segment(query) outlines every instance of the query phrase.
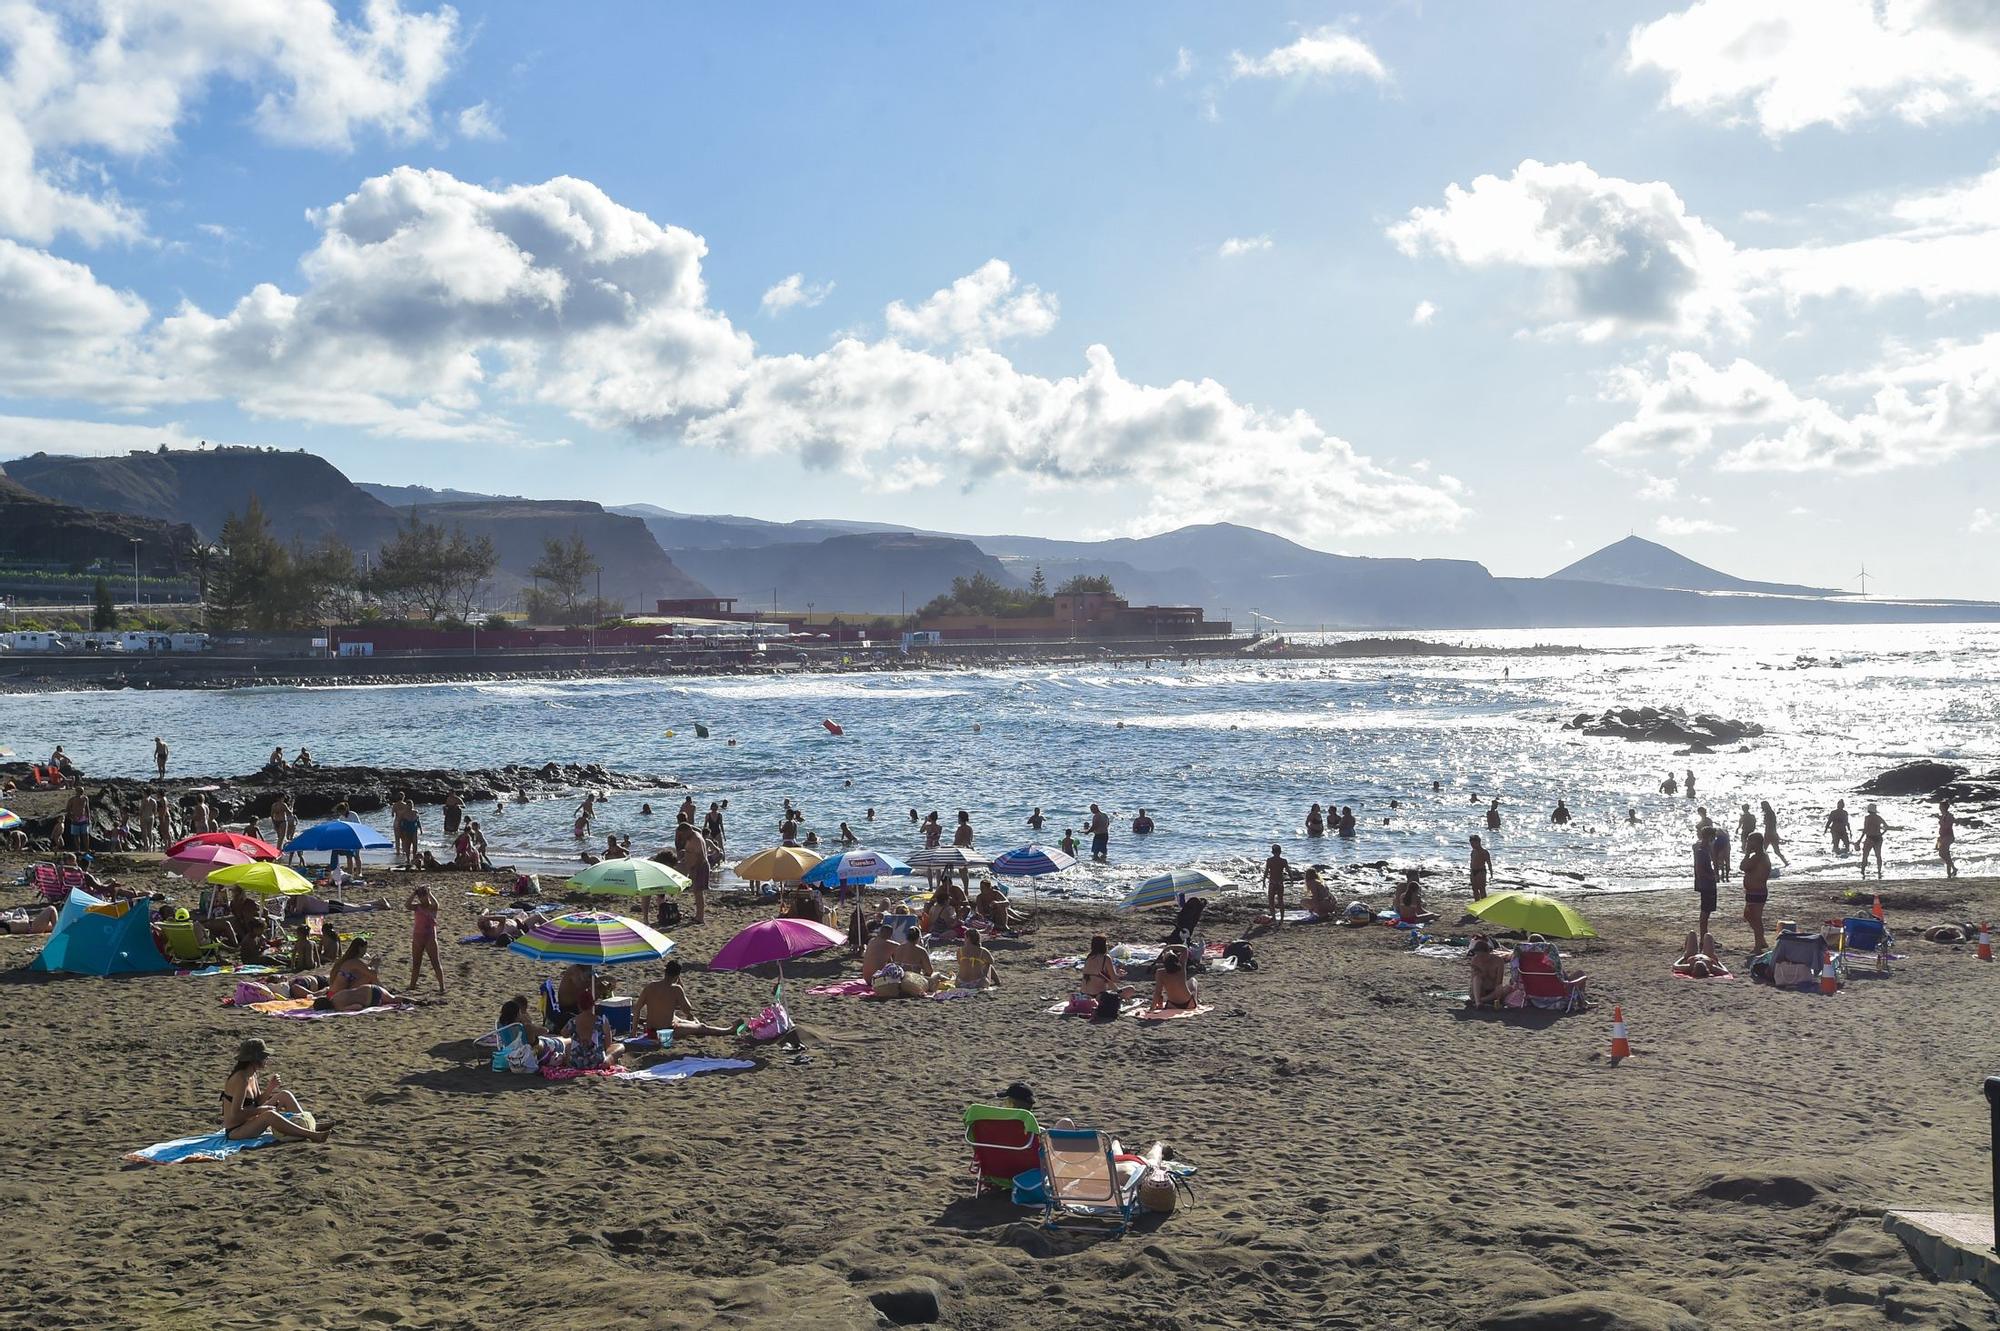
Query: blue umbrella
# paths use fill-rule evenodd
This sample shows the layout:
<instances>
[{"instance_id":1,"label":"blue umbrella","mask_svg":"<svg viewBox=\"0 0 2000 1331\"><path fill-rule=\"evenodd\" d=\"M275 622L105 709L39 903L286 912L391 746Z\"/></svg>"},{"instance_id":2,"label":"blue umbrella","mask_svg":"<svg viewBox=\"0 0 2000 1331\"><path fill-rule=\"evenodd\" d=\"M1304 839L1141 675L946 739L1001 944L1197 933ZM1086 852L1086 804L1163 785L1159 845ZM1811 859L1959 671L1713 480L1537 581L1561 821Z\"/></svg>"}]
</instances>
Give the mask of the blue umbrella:
<instances>
[{"instance_id":1,"label":"blue umbrella","mask_svg":"<svg viewBox=\"0 0 2000 1331\"><path fill-rule=\"evenodd\" d=\"M894 857L865 849L854 849L823 859L800 878L801 882L817 886L872 882L878 877L908 875L912 866Z\"/></svg>"},{"instance_id":2,"label":"blue umbrella","mask_svg":"<svg viewBox=\"0 0 2000 1331\"><path fill-rule=\"evenodd\" d=\"M991 869L995 875L1037 877L1055 873L1074 867L1077 862L1073 857L1060 850L1030 844L1006 851L993 859Z\"/></svg>"},{"instance_id":3,"label":"blue umbrella","mask_svg":"<svg viewBox=\"0 0 2000 1331\"><path fill-rule=\"evenodd\" d=\"M353 852L369 849L390 848L395 843L372 827L352 821L332 820L308 828L285 844L282 848L288 852L322 851Z\"/></svg>"}]
</instances>

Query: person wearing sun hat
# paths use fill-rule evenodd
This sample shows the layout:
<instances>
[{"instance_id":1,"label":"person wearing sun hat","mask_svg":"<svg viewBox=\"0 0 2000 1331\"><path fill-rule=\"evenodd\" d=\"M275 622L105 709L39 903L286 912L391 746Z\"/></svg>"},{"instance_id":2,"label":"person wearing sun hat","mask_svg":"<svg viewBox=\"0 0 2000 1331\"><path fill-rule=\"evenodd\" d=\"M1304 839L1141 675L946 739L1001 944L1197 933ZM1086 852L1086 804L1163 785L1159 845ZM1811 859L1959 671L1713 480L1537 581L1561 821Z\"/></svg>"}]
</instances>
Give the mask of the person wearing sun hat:
<instances>
[{"instance_id":1,"label":"person wearing sun hat","mask_svg":"<svg viewBox=\"0 0 2000 1331\"><path fill-rule=\"evenodd\" d=\"M240 1043L233 1068L221 1093L224 1132L231 1140L245 1140L270 1132L280 1137L324 1142L330 1138L331 1126L319 1126L312 1115L305 1111L293 1093L280 1089L278 1074L264 1075L271 1053L263 1040L252 1038Z\"/></svg>"}]
</instances>

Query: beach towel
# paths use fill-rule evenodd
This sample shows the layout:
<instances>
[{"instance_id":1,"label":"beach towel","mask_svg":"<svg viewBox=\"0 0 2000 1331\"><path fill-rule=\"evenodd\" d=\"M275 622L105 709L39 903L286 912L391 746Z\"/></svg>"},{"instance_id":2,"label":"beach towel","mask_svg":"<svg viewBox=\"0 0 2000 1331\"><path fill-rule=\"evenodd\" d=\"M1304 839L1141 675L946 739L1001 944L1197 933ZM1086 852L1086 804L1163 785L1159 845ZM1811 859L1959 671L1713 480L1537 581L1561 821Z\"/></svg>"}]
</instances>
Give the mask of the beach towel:
<instances>
[{"instance_id":1,"label":"beach towel","mask_svg":"<svg viewBox=\"0 0 2000 1331\"><path fill-rule=\"evenodd\" d=\"M1044 1010L1047 1014L1061 1016L1077 1016L1095 1021L1095 1004L1087 1011L1071 1012L1069 1002L1066 998ZM1119 1016L1130 1015L1144 1010L1148 1001L1144 999L1134 998L1124 1002L1120 1010Z\"/></svg>"},{"instance_id":2,"label":"beach towel","mask_svg":"<svg viewBox=\"0 0 2000 1331\"><path fill-rule=\"evenodd\" d=\"M299 1020L314 1020L400 1013L414 1011L414 1004L395 1004L372 1006L356 1010L312 1010L311 1005L312 1000L292 1000L306 1005L302 1008L290 1008L283 1010L271 1010L269 1005L257 1005L259 1009L267 1011L269 1015Z\"/></svg>"},{"instance_id":3,"label":"beach towel","mask_svg":"<svg viewBox=\"0 0 2000 1331\"><path fill-rule=\"evenodd\" d=\"M618 1079L657 1083L684 1080L707 1072L752 1069L757 1066L755 1062L741 1059L688 1057L662 1062L643 1069L619 1071L615 1074Z\"/></svg>"},{"instance_id":4,"label":"beach towel","mask_svg":"<svg viewBox=\"0 0 2000 1331\"><path fill-rule=\"evenodd\" d=\"M179 977L200 977L220 975L250 975L276 973L277 968L266 965L231 965L216 965L190 970L178 970L174 973Z\"/></svg>"},{"instance_id":5,"label":"beach towel","mask_svg":"<svg viewBox=\"0 0 2000 1331\"><path fill-rule=\"evenodd\" d=\"M621 1074L621 1069L610 1067L583 1069L543 1065L539 1070L541 1077L551 1080L567 1080L586 1076L599 1077L615 1077Z\"/></svg>"},{"instance_id":6,"label":"beach towel","mask_svg":"<svg viewBox=\"0 0 2000 1331\"><path fill-rule=\"evenodd\" d=\"M230 1139L225 1133L217 1132L180 1138L145 1147L125 1154L123 1158L128 1162L161 1165L167 1165L188 1162L221 1160L248 1150L273 1144L278 1140L274 1134L267 1132L252 1138L237 1140Z\"/></svg>"},{"instance_id":7,"label":"beach towel","mask_svg":"<svg viewBox=\"0 0 2000 1331\"><path fill-rule=\"evenodd\" d=\"M1733 980L1737 978L1734 974L1699 976L1677 971L1670 970L1670 974L1676 979L1689 980Z\"/></svg>"},{"instance_id":8,"label":"beach towel","mask_svg":"<svg viewBox=\"0 0 2000 1331\"><path fill-rule=\"evenodd\" d=\"M874 992L868 982L857 977L809 988L806 992L811 996L832 997L866 997Z\"/></svg>"},{"instance_id":9,"label":"beach towel","mask_svg":"<svg viewBox=\"0 0 2000 1331\"><path fill-rule=\"evenodd\" d=\"M1191 1008L1181 1008L1145 1009L1135 1014L1137 1020L1148 1023L1191 1018L1213 1011L1213 1005L1201 1004Z\"/></svg>"},{"instance_id":10,"label":"beach towel","mask_svg":"<svg viewBox=\"0 0 2000 1331\"><path fill-rule=\"evenodd\" d=\"M1456 946L1443 943L1423 943L1411 949L1411 955L1436 959L1463 960L1467 954L1464 945Z\"/></svg>"},{"instance_id":11,"label":"beach towel","mask_svg":"<svg viewBox=\"0 0 2000 1331\"><path fill-rule=\"evenodd\" d=\"M245 1003L238 1002L235 995L221 1000L224 1006L236 1006L249 1010L275 1015L311 1008L313 1000L309 998L289 998L262 1000Z\"/></svg>"},{"instance_id":12,"label":"beach towel","mask_svg":"<svg viewBox=\"0 0 2000 1331\"><path fill-rule=\"evenodd\" d=\"M993 994L995 990L976 988L958 988L954 987L927 994L928 999L936 1001L943 1001L981 997Z\"/></svg>"}]
</instances>

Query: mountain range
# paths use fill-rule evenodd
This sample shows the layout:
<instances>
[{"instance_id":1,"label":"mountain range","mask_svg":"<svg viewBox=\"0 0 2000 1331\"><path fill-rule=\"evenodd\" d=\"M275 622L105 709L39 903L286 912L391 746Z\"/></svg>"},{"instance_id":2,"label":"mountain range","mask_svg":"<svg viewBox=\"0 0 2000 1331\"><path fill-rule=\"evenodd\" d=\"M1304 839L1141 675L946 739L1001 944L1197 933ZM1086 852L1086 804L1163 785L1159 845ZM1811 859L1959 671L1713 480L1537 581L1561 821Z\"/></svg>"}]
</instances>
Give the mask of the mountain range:
<instances>
[{"instance_id":1,"label":"mountain range","mask_svg":"<svg viewBox=\"0 0 2000 1331\"><path fill-rule=\"evenodd\" d=\"M129 535L111 543L106 518L185 525L212 541L226 518L258 494L281 537L309 543L331 533L361 551L376 549L412 517L492 537L500 557L490 599L505 603L529 580L545 538L581 536L603 566L603 594L639 611L659 598L715 594L795 612L812 605L821 616L900 613L949 590L953 578L979 574L1024 587L1038 569L1051 587L1076 574L1106 575L1134 603L1195 604L1242 625L1344 628L1571 628L1606 626L2000 621L2000 602L1867 600L1830 589L1736 578L1636 535L1618 541L1543 578L1496 577L1474 560L1347 557L1318 551L1269 532L1228 523L1191 526L1151 536L1098 541L929 531L892 524L817 519L777 522L743 516L686 514L642 503L608 509L591 501L526 499L464 491L354 483L321 458L301 451L232 447L134 452L121 458L36 455L7 462L0 502L35 516L36 549L60 543L65 523L83 540L129 549ZM23 542L0 524L0 558ZM56 502L54 511L33 507L15 487ZM162 526L141 540L169 542Z\"/></svg>"}]
</instances>

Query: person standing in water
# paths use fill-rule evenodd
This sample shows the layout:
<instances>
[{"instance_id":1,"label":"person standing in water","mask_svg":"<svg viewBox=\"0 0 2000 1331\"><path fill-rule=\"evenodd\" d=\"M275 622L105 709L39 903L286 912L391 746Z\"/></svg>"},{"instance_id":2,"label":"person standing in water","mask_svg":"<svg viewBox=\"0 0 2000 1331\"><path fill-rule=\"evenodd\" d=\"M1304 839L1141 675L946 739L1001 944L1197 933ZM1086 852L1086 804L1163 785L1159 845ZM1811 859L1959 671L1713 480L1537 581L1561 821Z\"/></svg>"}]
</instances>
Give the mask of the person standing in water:
<instances>
[{"instance_id":1,"label":"person standing in water","mask_svg":"<svg viewBox=\"0 0 2000 1331\"><path fill-rule=\"evenodd\" d=\"M1550 817L1551 823L1558 826L1567 825L1571 820L1571 815L1564 802L1560 797Z\"/></svg>"},{"instance_id":2,"label":"person standing in water","mask_svg":"<svg viewBox=\"0 0 2000 1331\"><path fill-rule=\"evenodd\" d=\"M1492 860L1479 835L1474 834L1469 837L1470 853L1470 876L1472 897L1474 901L1485 899L1486 888L1492 868Z\"/></svg>"},{"instance_id":3,"label":"person standing in water","mask_svg":"<svg viewBox=\"0 0 2000 1331\"><path fill-rule=\"evenodd\" d=\"M1683 787L1685 798L1692 800L1696 798L1696 777L1690 768L1684 772Z\"/></svg>"},{"instance_id":4,"label":"person standing in water","mask_svg":"<svg viewBox=\"0 0 2000 1331\"><path fill-rule=\"evenodd\" d=\"M1956 878L1957 870L1953 854L1953 846L1955 838L1955 819L1949 799L1940 802L1936 815L1937 827L1936 847L1938 855L1946 868L1947 878Z\"/></svg>"},{"instance_id":5,"label":"person standing in water","mask_svg":"<svg viewBox=\"0 0 2000 1331\"><path fill-rule=\"evenodd\" d=\"M1844 799L1839 799L1834 810L1825 815L1824 829L1829 835L1833 852L1843 857L1850 853L1852 833L1849 813L1846 808Z\"/></svg>"},{"instance_id":6,"label":"person standing in water","mask_svg":"<svg viewBox=\"0 0 2000 1331\"><path fill-rule=\"evenodd\" d=\"M153 743L154 757L158 780L164 781L169 757L169 748L161 737L156 736Z\"/></svg>"},{"instance_id":7,"label":"person standing in water","mask_svg":"<svg viewBox=\"0 0 2000 1331\"><path fill-rule=\"evenodd\" d=\"M1485 815L1486 826L1488 831L1498 831L1501 827L1501 815L1499 809L1499 800L1496 796L1491 801Z\"/></svg>"},{"instance_id":8,"label":"person standing in water","mask_svg":"<svg viewBox=\"0 0 2000 1331\"><path fill-rule=\"evenodd\" d=\"M1879 814L1876 804L1871 802L1866 807L1861 829L1861 876L1865 879L1868 861L1871 851L1875 859L1878 881L1883 877L1883 843L1888 826Z\"/></svg>"},{"instance_id":9,"label":"person standing in water","mask_svg":"<svg viewBox=\"0 0 2000 1331\"><path fill-rule=\"evenodd\" d=\"M1096 861L1103 862L1108 860L1108 841L1109 817L1097 804L1090 804L1090 818L1088 824L1088 829L1091 839L1091 858Z\"/></svg>"},{"instance_id":10,"label":"person standing in water","mask_svg":"<svg viewBox=\"0 0 2000 1331\"><path fill-rule=\"evenodd\" d=\"M1777 818L1772 805L1767 800L1760 803L1762 817L1763 837L1765 846L1768 853L1776 854L1781 864L1789 868L1789 860L1782 849L1777 828Z\"/></svg>"}]
</instances>

